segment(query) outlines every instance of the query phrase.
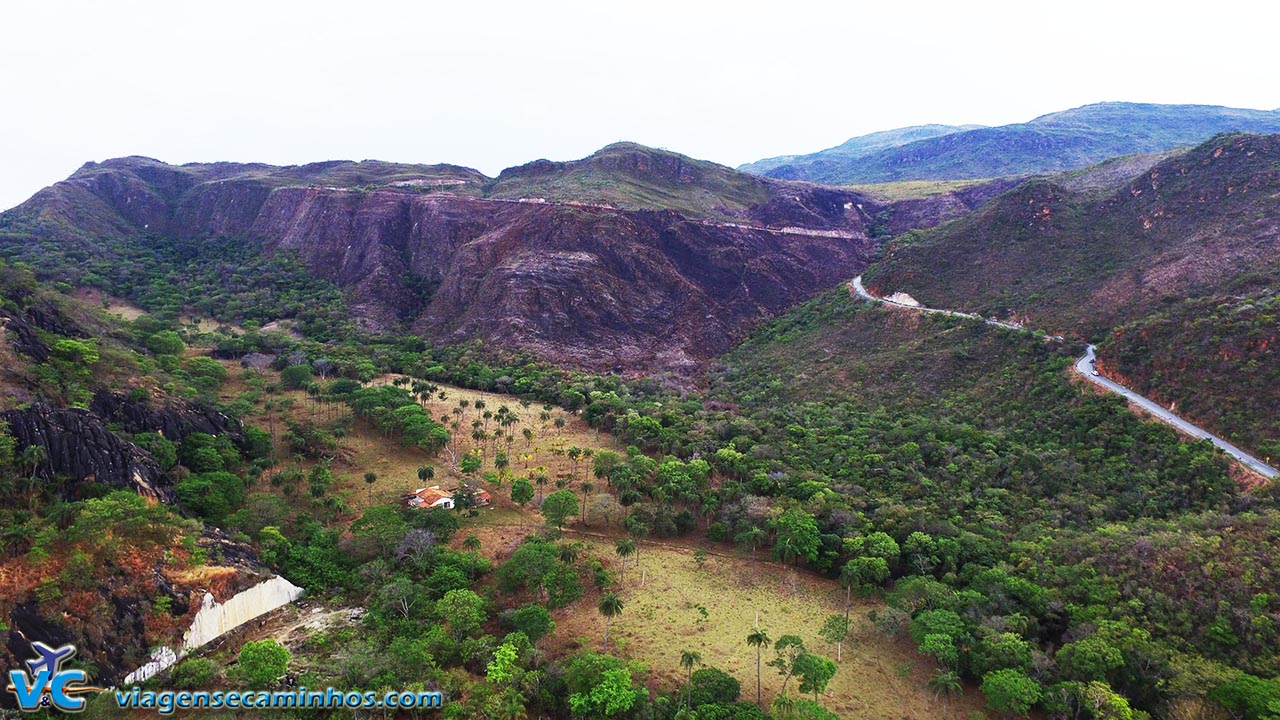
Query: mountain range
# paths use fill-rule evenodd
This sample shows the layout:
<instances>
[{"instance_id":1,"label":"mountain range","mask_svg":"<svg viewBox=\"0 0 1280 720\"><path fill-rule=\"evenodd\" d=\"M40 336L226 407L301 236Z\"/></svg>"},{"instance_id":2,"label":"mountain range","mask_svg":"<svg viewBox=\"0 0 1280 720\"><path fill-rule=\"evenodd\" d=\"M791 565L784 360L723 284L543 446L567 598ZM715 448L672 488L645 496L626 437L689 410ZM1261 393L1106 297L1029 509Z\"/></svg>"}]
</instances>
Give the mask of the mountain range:
<instances>
[{"instance_id":1,"label":"mountain range","mask_svg":"<svg viewBox=\"0 0 1280 720\"><path fill-rule=\"evenodd\" d=\"M771 158L744 165L738 169L767 177L842 185L915 180L947 180L1051 173L1084 167L1120 155L1160 152L1196 144L1222 132L1280 133L1280 111L1249 110L1203 105L1171 105L1106 102L1043 115L1030 121L996 127L928 125L858 136L836 147L814 153Z\"/></svg>"},{"instance_id":2,"label":"mountain range","mask_svg":"<svg viewBox=\"0 0 1280 720\"><path fill-rule=\"evenodd\" d=\"M343 289L357 325L370 332L412 331L436 343L481 340L576 368L627 373L659 371L689 377L762 320L865 268L884 233L941 221L972 208L1001 188L979 189L893 203L859 192L756 177L729 168L633 144L616 144L574 163L539 161L505 171L495 179L462 167L335 162L288 168L222 163L175 166L138 156L90 164L0 217L0 254L46 269L56 280L84 285L90 259L117 274L151 237L191 241L217 237L250 244L266 253L293 252L314 275Z\"/></svg>"}]
</instances>

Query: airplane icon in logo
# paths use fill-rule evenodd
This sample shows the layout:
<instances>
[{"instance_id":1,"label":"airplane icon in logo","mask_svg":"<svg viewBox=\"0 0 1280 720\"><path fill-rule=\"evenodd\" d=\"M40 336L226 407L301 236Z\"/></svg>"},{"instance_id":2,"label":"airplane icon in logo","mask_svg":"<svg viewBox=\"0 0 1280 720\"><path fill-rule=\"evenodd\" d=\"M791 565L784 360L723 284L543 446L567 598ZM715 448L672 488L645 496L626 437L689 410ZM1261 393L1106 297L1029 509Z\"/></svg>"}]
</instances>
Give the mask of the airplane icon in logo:
<instances>
[{"instance_id":1,"label":"airplane icon in logo","mask_svg":"<svg viewBox=\"0 0 1280 720\"><path fill-rule=\"evenodd\" d=\"M68 644L55 648L38 640L30 644L39 657L25 661L30 673L17 669L10 669L5 690L14 694L20 710L31 711L51 706L64 712L78 712L84 709L87 700L76 696L89 692L100 692L104 689L85 685L89 680L88 673L81 669L63 669L63 665L76 654L75 646Z\"/></svg>"},{"instance_id":2,"label":"airplane icon in logo","mask_svg":"<svg viewBox=\"0 0 1280 720\"><path fill-rule=\"evenodd\" d=\"M31 646L39 653L40 657L26 662L32 676L38 676L42 670L47 669L52 674L58 673L61 669L62 664L74 656L76 649L73 645L67 644L55 649L40 641L33 641Z\"/></svg>"}]
</instances>

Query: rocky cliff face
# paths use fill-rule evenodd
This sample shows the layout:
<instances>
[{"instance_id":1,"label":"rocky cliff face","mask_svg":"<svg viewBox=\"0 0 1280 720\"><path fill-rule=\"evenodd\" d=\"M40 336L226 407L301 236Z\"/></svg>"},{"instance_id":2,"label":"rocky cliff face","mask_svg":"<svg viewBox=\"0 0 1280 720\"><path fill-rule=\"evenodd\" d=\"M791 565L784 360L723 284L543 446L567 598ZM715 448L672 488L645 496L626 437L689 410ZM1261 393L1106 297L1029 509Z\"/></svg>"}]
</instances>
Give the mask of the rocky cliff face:
<instances>
[{"instance_id":1,"label":"rocky cliff face","mask_svg":"<svg viewBox=\"0 0 1280 720\"><path fill-rule=\"evenodd\" d=\"M88 410L73 408L62 409L35 402L29 408L0 412L0 420L6 423L20 450L28 446L43 446L45 458L36 469L37 475L52 480L62 478L61 496L76 497L81 483L94 481L121 488L130 488L147 497L170 501L172 483L149 453L121 437L106 426L111 422L128 433L159 432L176 443L196 432L227 436L235 442L240 442L240 426L238 422L206 406L178 399L167 400L161 407L153 407L148 402L132 401L122 394L102 390L95 394Z\"/></svg>"},{"instance_id":2,"label":"rocky cliff face","mask_svg":"<svg viewBox=\"0 0 1280 720\"><path fill-rule=\"evenodd\" d=\"M101 389L94 395L90 404L90 410L105 422L118 424L120 428L129 433L157 432L176 443L195 433L226 436L238 444L241 440L239 422L205 405L176 398L168 398L158 407L153 406L150 401L132 401L124 394Z\"/></svg>"},{"instance_id":3,"label":"rocky cliff face","mask_svg":"<svg viewBox=\"0 0 1280 720\"><path fill-rule=\"evenodd\" d=\"M49 479L64 478L64 483L59 492L63 497L75 497L79 486L87 481L94 481L117 487L133 489L143 496L164 500L171 499L170 483L154 460L148 453L110 431L99 417L83 409L59 409L35 402L28 409L0 412L0 419L8 424L10 434L17 440L18 447L37 446L44 448L45 458L36 469L39 475Z\"/></svg>"},{"instance_id":4,"label":"rocky cliff face","mask_svg":"<svg viewBox=\"0 0 1280 720\"><path fill-rule=\"evenodd\" d=\"M358 163L326 163L298 168L219 164L176 167L138 157L89 165L12 212L37 237L91 250L99 238L149 234L186 238L228 236L261 242L265 250L296 249L310 270L347 290L357 322L371 331L414 331L437 343L478 338L572 367L616 372L671 371L684 376L729 347L755 323L861 271L877 247L868 224L885 205L852 191L755 178L718 165L622 143L576 163L541 162L506 172L495 182L462 168ZM932 222L964 207L911 213Z\"/></svg>"}]
</instances>

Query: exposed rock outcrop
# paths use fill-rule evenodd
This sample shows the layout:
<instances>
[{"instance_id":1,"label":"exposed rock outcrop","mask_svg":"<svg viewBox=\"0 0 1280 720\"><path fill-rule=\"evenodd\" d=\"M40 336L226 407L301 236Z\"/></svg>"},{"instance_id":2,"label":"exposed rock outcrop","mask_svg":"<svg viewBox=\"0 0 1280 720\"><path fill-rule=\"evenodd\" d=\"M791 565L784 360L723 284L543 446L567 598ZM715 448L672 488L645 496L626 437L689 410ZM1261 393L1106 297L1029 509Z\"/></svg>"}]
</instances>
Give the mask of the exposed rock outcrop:
<instances>
[{"instance_id":1,"label":"exposed rock outcrop","mask_svg":"<svg viewBox=\"0 0 1280 720\"><path fill-rule=\"evenodd\" d=\"M191 651L199 648L223 636L248 622L297 600L303 594L303 590L282 577L276 576L255 585L221 603L209 592L203 593L199 608L177 649L162 646L154 650L150 660L126 676L124 680L126 684L142 682L174 665Z\"/></svg>"},{"instance_id":2,"label":"exposed rock outcrop","mask_svg":"<svg viewBox=\"0 0 1280 720\"><path fill-rule=\"evenodd\" d=\"M64 497L75 497L80 486L87 481L95 481L117 487L133 489L143 496L169 501L171 493L170 484L158 465L148 453L120 437L107 428L101 419L89 411L74 408L58 409L36 402L30 408L0 413L20 449L30 445L44 447L45 457L37 468L37 474L48 479L62 479L64 483L59 490Z\"/></svg>"},{"instance_id":3,"label":"exposed rock outcrop","mask_svg":"<svg viewBox=\"0 0 1280 720\"><path fill-rule=\"evenodd\" d=\"M227 436L235 442L241 442L241 425L238 421L203 404L174 398L166 399L160 407L153 407L149 400L133 401L125 394L103 389L94 394L89 409L105 422L116 423L127 433L157 432L173 442L179 442L194 433L202 433Z\"/></svg>"},{"instance_id":4,"label":"exposed rock outcrop","mask_svg":"<svg viewBox=\"0 0 1280 720\"><path fill-rule=\"evenodd\" d=\"M46 362L50 356L50 346L39 337L34 328L23 316L4 308L0 308L0 327L3 331L5 339L14 350L25 355L38 362Z\"/></svg>"}]
</instances>

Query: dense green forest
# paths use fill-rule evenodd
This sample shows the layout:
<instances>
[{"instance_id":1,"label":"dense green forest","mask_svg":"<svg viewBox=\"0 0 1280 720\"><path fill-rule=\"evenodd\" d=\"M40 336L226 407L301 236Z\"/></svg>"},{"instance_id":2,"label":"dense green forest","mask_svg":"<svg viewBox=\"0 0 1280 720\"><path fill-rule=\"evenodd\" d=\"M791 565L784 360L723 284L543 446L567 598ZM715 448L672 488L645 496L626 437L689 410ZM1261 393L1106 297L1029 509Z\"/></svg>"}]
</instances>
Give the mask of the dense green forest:
<instances>
[{"instance_id":1,"label":"dense green forest","mask_svg":"<svg viewBox=\"0 0 1280 720\"><path fill-rule=\"evenodd\" d=\"M275 320L294 319L309 339L321 342L352 334L353 329L342 292L331 283L310 276L292 251L265 253L260 242L236 238L175 239L156 235L97 237L91 242L69 242L61 235L30 230L36 222L12 213L0 230L5 259L38 269L41 279L63 289L87 286L133 302L161 321L175 320L183 313L238 324L248 323L260 325Z\"/></svg>"}]
</instances>

